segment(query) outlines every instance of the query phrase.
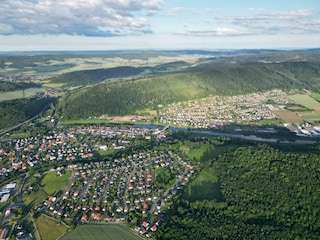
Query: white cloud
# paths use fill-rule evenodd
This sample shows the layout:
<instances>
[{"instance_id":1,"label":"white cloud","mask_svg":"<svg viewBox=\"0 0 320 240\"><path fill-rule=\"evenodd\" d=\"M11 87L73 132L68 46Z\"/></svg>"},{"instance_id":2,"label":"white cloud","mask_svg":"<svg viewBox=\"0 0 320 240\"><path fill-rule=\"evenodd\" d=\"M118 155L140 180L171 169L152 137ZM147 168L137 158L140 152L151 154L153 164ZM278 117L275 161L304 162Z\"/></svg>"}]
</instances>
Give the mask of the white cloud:
<instances>
[{"instance_id":1,"label":"white cloud","mask_svg":"<svg viewBox=\"0 0 320 240\"><path fill-rule=\"evenodd\" d=\"M248 34L281 34L296 33L303 34L316 32L320 32L319 23L319 19L317 15L309 11L301 9L300 10L290 11L269 10L263 9L250 9L250 15L246 15L226 17L217 17L207 22L209 23L219 25L225 25L231 28L237 29L237 31L245 32Z\"/></svg>"},{"instance_id":2,"label":"white cloud","mask_svg":"<svg viewBox=\"0 0 320 240\"><path fill-rule=\"evenodd\" d=\"M146 15L159 9L163 4L162 0L42 0L2 0L0 7L0 20L1 24L0 29L0 34L4 35L17 34L25 35L40 34L64 34L94 36L107 36L124 35L129 33L138 34L151 32L148 20L141 15Z\"/></svg>"}]
</instances>

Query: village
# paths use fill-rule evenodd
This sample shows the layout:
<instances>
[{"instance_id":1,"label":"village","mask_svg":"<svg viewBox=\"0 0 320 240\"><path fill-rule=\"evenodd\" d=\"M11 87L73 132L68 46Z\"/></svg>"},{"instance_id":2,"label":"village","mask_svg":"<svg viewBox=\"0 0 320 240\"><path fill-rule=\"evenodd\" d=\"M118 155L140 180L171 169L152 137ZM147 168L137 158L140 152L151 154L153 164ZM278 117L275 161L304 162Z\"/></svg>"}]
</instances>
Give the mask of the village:
<instances>
[{"instance_id":1,"label":"village","mask_svg":"<svg viewBox=\"0 0 320 240\"><path fill-rule=\"evenodd\" d=\"M1 174L1 180L10 177L14 174L21 175L31 169L42 169L42 166L52 166L50 172L55 171L58 177L64 175L67 171L71 171L70 181L65 191L54 194L43 201L42 205L34 206L35 210L66 223L87 224L118 223L129 222L136 230L138 234L151 236L158 228L163 220L162 211L173 196L183 189L194 172L193 167L185 160L175 153L167 150L158 150L140 151L127 156L106 161L98 158L99 152L115 151L127 148L142 141L160 141L166 138L163 131L155 129L124 127L88 126L69 128L65 130L56 130L42 136L37 136L26 138L9 140L1 143L0 156L2 165ZM17 189L13 189L10 184L11 190L4 186L0 197L2 203L10 202L10 195L17 195ZM25 184L23 194L30 194L38 188L30 184ZM57 168L53 167L58 162L64 162L63 166ZM32 177L39 178L41 174L35 173Z\"/></svg>"},{"instance_id":2,"label":"village","mask_svg":"<svg viewBox=\"0 0 320 240\"><path fill-rule=\"evenodd\" d=\"M159 122L166 124L174 124L182 126L201 128L210 128L230 123L243 123L262 120L265 119L276 119L279 117L273 113L274 105L281 108L288 104L294 102L287 98L285 93L280 90L271 90L273 91L236 96L212 96L207 98L171 104L167 107L160 110L159 112L160 118Z\"/></svg>"}]
</instances>

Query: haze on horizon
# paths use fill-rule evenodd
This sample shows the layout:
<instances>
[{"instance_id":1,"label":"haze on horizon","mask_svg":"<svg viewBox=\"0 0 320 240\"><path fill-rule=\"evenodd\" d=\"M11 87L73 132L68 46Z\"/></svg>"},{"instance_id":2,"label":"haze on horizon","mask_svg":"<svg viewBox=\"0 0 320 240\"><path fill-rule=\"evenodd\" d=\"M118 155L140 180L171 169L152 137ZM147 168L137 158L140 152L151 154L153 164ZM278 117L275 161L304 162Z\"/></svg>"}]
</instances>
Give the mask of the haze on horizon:
<instances>
[{"instance_id":1,"label":"haze on horizon","mask_svg":"<svg viewBox=\"0 0 320 240\"><path fill-rule=\"evenodd\" d=\"M320 2L316 0L282 0L278 1L258 0L243 0L239 1L227 0L97 0L2 0L0 7L0 51L93 50L155 49L251 49L255 48L278 49L303 48L320 48Z\"/></svg>"}]
</instances>

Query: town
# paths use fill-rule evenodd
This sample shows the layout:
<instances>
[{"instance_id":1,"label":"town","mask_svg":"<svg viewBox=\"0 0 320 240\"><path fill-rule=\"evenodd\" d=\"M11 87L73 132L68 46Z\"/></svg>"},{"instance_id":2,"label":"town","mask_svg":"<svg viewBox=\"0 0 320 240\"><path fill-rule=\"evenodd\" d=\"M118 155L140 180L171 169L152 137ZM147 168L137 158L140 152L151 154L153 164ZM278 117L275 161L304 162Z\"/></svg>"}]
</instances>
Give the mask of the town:
<instances>
[{"instance_id":1,"label":"town","mask_svg":"<svg viewBox=\"0 0 320 240\"><path fill-rule=\"evenodd\" d=\"M199 128L207 128L234 122L240 123L256 121L264 119L277 119L278 117L271 111L274 107L272 106L275 104L280 107L294 102L287 98L285 93L279 89L267 92L236 96L214 96L207 98L172 104L165 108L161 109L160 114L160 123L171 124L175 124Z\"/></svg>"},{"instance_id":2,"label":"town","mask_svg":"<svg viewBox=\"0 0 320 240\"><path fill-rule=\"evenodd\" d=\"M133 145L138 145L140 141L163 141L166 137L163 131L156 129L125 127L87 126L70 128L63 130L56 130L42 136L37 136L21 139L8 140L1 143L0 156L2 165L1 180L9 178L16 174L20 175L34 169L32 178L39 178L43 166L50 167L49 172L53 172L59 177L71 171L70 180L68 186L63 192L59 192L44 199L41 205L34 206L34 210L69 224L95 224L128 222L140 235L151 236L158 228L164 219L161 213L173 196L182 190L194 172L193 167L187 161L177 154L168 150L145 150L110 160L103 160L98 154L128 148ZM11 193L12 198L19 193L14 183L3 187L1 193L1 203L9 202ZM40 188L36 184L27 181L21 188L25 196ZM27 231L20 230L20 237L26 237ZM54 167L56 163L63 163L61 167ZM9 211L5 215L13 217L13 213Z\"/></svg>"}]
</instances>

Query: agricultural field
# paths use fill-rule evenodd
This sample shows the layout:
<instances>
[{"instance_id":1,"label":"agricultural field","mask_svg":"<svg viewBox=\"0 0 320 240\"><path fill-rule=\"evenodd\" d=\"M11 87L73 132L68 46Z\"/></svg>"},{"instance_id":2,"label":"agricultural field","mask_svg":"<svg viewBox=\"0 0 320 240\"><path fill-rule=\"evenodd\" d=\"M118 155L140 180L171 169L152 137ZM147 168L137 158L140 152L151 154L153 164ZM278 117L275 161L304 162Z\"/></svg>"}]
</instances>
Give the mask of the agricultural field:
<instances>
[{"instance_id":1,"label":"agricultural field","mask_svg":"<svg viewBox=\"0 0 320 240\"><path fill-rule=\"evenodd\" d=\"M288 95L288 98L292 100L298 104L303 106L309 109L313 109L320 108L320 102L316 101L315 99L310 96L306 94L297 94L293 95Z\"/></svg>"},{"instance_id":2,"label":"agricultural field","mask_svg":"<svg viewBox=\"0 0 320 240\"><path fill-rule=\"evenodd\" d=\"M121 226L117 224L111 224L107 225L80 225L73 231L60 238L62 240L89 240L87 239L94 240L129 240L127 239L134 240L141 240L141 238L135 235Z\"/></svg>"},{"instance_id":3,"label":"agricultural field","mask_svg":"<svg viewBox=\"0 0 320 240\"><path fill-rule=\"evenodd\" d=\"M55 220L44 215L41 215L35 219L35 224L36 222L37 229L42 240L55 240L62 236L63 235L68 231L68 227L67 227L63 224L59 223Z\"/></svg>"},{"instance_id":4,"label":"agricultural field","mask_svg":"<svg viewBox=\"0 0 320 240\"><path fill-rule=\"evenodd\" d=\"M302 112L300 113L303 119L307 121L308 122L314 123L315 122L320 121L320 113L319 113L315 111L310 111L312 112Z\"/></svg>"},{"instance_id":5,"label":"agricultural field","mask_svg":"<svg viewBox=\"0 0 320 240\"><path fill-rule=\"evenodd\" d=\"M43 88L28 88L30 89L25 89L23 92L22 90L9 92L4 92L0 94L0 102L5 101L17 99L28 98L34 96L39 93L43 93L47 90Z\"/></svg>"},{"instance_id":6,"label":"agricultural field","mask_svg":"<svg viewBox=\"0 0 320 240\"><path fill-rule=\"evenodd\" d=\"M296 123L296 124L304 122L301 116L298 113L286 110L273 110L275 111L271 111L275 114L285 122Z\"/></svg>"}]
</instances>

